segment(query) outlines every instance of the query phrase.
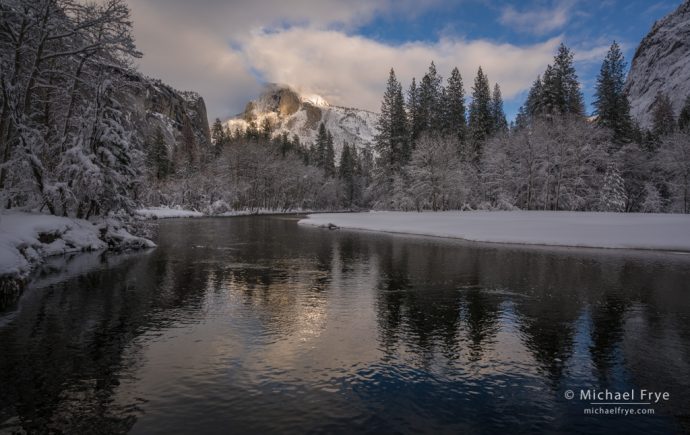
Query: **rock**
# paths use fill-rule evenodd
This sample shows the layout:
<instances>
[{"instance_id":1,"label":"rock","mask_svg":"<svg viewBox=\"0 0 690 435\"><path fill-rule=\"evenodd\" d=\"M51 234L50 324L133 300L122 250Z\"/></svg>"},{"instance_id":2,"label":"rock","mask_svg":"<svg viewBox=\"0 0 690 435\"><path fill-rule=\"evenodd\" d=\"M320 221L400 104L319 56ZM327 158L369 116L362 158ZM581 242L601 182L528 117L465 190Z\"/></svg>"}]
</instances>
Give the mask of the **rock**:
<instances>
[{"instance_id":1,"label":"rock","mask_svg":"<svg viewBox=\"0 0 690 435\"><path fill-rule=\"evenodd\" d=\"M274 137L285 132L291 137L297 134L302 144L310 144L315 141L320 123L323 122L334 138L334 151L338 159L344 143L352 144L359 149L372 146L375 134L375 127L378 117L375 113L360 109L340 107L331 105L318 95L302 95L290 87L281 85L272 84L267 86L260 96L247 104L244 112L225 122L231 130L238 129L243 132L250 122L254 120L259 127L267 118L272 126Z\"/></svg>"},{"instance_id":2,"label":"rock","mask_svg":"<svg viewBox=\"0 0 690 435\"><path fill-rule=\"evenodd\" d=\"M686 97L690 96L690 0L685 0L675 11L655 23L651 30L641 42L635 53L626 82L626 89L631 105L631 114L640 124L644 128L650 128L652 124L652 117L653 105L657 94L662 93L668 96L671 100L676 116L679 114Z\"/></svg>"},{"instance_id":3,"label":"rock","mask_svg":"<svg viewBox=\"0 0 690 435\"><path fill-rule=\"evenodd\" d=\"M178 91L158 80L135 74L127 78L132 84L129 90L120 96L120 100L135 130L135 139L145 150L148 143L160 126L170 153L182 146L182 129L185 124L189 124L194 134L197 147L202 148L212 146L207 114L204 100L200 95L194 92L186 92Z\"/></svg>"}]
</instances>

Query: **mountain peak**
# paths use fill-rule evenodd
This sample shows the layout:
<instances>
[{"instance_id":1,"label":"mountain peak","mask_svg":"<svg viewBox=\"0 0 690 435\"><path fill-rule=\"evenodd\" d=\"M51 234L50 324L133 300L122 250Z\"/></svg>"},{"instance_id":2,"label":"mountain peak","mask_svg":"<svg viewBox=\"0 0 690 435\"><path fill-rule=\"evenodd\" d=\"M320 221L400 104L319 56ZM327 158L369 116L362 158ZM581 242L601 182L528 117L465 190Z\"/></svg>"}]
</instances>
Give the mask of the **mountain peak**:
<instances>
[{"instance_id":1,"label":"mountain peak","mask_svg":"<svg viewBox=\"0 0 690 435\"><path fill-rule=\"evenodd\" d=\"M310 93L302 93L287 85L273 83L266 85L257 99L248 102L243 113L227 121L226 125L232 130L245 131L251 121L260 126L268 119L274 136L284 133L298 136L303 144L313 143L316 138L319 126L322 122L334 137L335 152L339 154L343 144L347 142L357 147L369 146L373 143L377 114L360 109L331 106L321 95Z\"/></svg>"}]
</instances>

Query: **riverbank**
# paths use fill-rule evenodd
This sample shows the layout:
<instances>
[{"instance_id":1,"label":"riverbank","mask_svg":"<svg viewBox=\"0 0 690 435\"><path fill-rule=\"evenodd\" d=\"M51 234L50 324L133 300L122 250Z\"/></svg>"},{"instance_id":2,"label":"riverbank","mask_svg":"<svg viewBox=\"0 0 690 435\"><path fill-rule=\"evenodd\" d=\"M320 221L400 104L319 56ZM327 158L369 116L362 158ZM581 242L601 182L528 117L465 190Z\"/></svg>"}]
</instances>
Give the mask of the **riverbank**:
<instances>
[{"instance_id":1,"label":"riverbank","mask_svg":"<svg viewBox=\"0 0 690 435\"><path fill-rule=\"evenodd\" d=\"M119 221L106 219L95 222L43 214L6 211L0 214L0 292L19 291L30 273L49 257L87 251L143 249L156 246L152 241L130 234Z\"/></svg>"},{"instance_id":2,"label":"riverbank","mask_svg":"<svg viewBox=\"0 0 690 435\"><path fill-rule=\"evenodd\" d=\"M690 215L580 212L521 211L477 211L467 212L451 211L447 212L379 212L336 214L314 214L298 222L303 225L324 226L331 224L341 228L452 238L482 242L598 248L639 249L690 252Z\"/></svg>"},{"instance_id":3,"label":"riverbank","mask_svg":"<svg viewBox=\"0 0 690 435\"><path fill-rule=\"evenodd\" d=\"M285 210L266 209L244 210L232 210L220 212L216 210L208 210L204 212L180 208L162 207L149 207L136 210L135 213L139 218L149 220L179 218L221 217L253 216L264 215L285 215L310 214L321 213L314 210L305 210L295 209L284 211ZM349 212L347 211L342 211L338 213Z\"/></svg>"}]
</instances>

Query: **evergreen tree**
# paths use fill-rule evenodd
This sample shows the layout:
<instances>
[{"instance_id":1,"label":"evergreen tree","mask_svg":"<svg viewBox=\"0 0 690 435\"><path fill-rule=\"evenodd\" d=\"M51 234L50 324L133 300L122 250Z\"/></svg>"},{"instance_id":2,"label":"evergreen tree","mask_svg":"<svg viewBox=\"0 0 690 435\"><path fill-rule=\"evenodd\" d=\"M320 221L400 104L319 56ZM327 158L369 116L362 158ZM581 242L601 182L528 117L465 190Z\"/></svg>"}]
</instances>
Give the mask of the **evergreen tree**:
<instances>
[{"instance_id":1,"label":"evergreen tree","mask_svg":"<svg viewBox=\"0 0 690 435\"><path fill-rule=\"evenodd\" d=\"M325 170L326 162L326 152L328 145L328 132L326 128L324 122L320 123L315 144L314 143L313 161L312 163L316 166Z\"/></svg>"},{"instance_id":2,"label":"evergreen tree","mask_svg":"<svg viewBox=\"0 0 690 435\"><path fill-rule=\"evenodd\" d=\"M601 187L599 210L601 211L614 212L624 212L627 199L625 188L624 181L615 165L613 164L609 164L606 169L602 189Z\"/></svg>"},{"instance_id":3,"label":"evergreen tree","mask_svg":"<svg viewBox=\"0 0 690 435\"><path fill-rule=\"evenodd\" d=\"M344 143L341 154L339 170L338 174L344 189L344 198L345 206L350 207L353 205L355 198L355 193L356 185L355 181L356 163L356 155L353 155L355 149L350 147L349 143Z\"/></svg>"},{"instance_id":4,"label":"evergreen tree","mask_svg":"<svg viewBox=\"0 0 690 435\"><path fill-rule=\"evenodd\" d=\"M281 154L284 158L291 150L295 149L291 140L290 140L288 132L284 132L279 135L278 139L278 143Z\"/></svg>"},{"instance_id":5,"label":"evergreen tree","mask_svg":"<svg viewBox=\"0 0 690 435\"><path fill-rule=\"evenodd\" d=\"M154 136L150 142L147 151L147 163L152 172L153 178L160 180L166 178L170 170L170 159L168 155L168 151L163 132L160 126L158 126Z\"/></svg>"},{"instance_id":6,"label":"evergreen tree","mask_svg":"<svg viewBox=\"0 0 690 435\"><path fill-rule=\"evenodd\" d=\"M688 96L685 101L682 109L679 116L678 121L678 126L680 131L686 131L690 132L690 96Z\"/></svg>"},{"instance_id":7,"label":"evergreen tree","mask_svg":"<svg viewBox=\"0 0 690 435\"><path fill-rule=\"evenodd\" d=\"M503 132L507 131L508 125L503 107L503 101L501 93L500 87L497 82L494 87L492 96L491 105L491 110L493 125L493 132Z\"/></svg>"},{"instance_id":8,"label":"evergreen tree","mask_svg":"<svg viewBox=\"0 0 690 435\"><path fill-rule=\"evenodd\" d=\"M106 215L112 211L131 211L133 206L133 189L139 173L137 158L139 154L132 146L132 131L126 128L126 118L121 105L116 99L116 92L113 85L109 80L98 85L93 104L82 120L89 127L81 129L81 136L75 145L66 151L61 167L64 178L68 180L72 198L77 204L76 217L87 219L94 215Z\"/></svg>"},{"instance_id":9,"label":"evergreen tree","mask_svg":"<svg viewBox=\"0 0 690 435\"><path fill-rule=\"evenodd\" d=\"M538 76L533 85L528 95L527 104L527 109L530 116L535 116L543 114L544 110L543 91L543 84L540 76Z\"/></svg>"},{"instance_id":10,"label":"evergreen tree","mask_svg":"<svg viewBox=\"0 0 690 435\"><path fill-rule=\"evenodd\" d=\"M652 117L653 125L652 132L658 137L667 136L675 131L676 123L672 104L669 97L664 94L658 94L653 105L653 110Z\"/></svg>"},{"instance_id":11,"label":"evergreen tree","mask_svg":"<svg viewBox=\"0 0 690 435\"><path fill-rule=\"evenodd\" d=\"M214 154L219 155L222 150L230 141L230 139L227 134L219 118L216 118L212 126L211 132L211 136L214 147Z\"/></svg>"},{"instance_id":12,"label":"evergreen tree","mask_svg":"<svg viewBox=\"0 0 690 435\"><path fill-rule=\"evenodd\" d=\"M594 106L598 125L613 130L613 140L619 144L631 142L633 134L633 126L630 114L630 105L624 90L626 66L623 55L618 44L614 41L610 48L608 53L602 64L597 81L594 97Z\"/></svg>"},{"instance_id":13,"label":"evergreen tree","mask_svg":"<svg viewBox=\"0 0 690 435\"><path fill-rule=\"evenodd\" d=\"M396 77L393 69L391 68L381 107L380 115L376 126L377 132L375 140L375 146L379 156L381 166L387 168L384 170L394 172L399 171L409 158L409 146L407 128L407 117L404 106L404 99L402 93L402 88Z\"/></svg>"},{"instance_id":14,"label":"evergreen tree","mask_svg":"<svg viewBox=\"0 0 690 435\"><path fill-rule=\"evenodd\" d=\"M250 121L245 131L245 140L252 141L258 141L260 137L260 135L258 127L256 123L257 122L253 120L251 121Z\"/></svg>"},{"instance_id":15,"label":"evergreen tree","mask_svg":"<svg viewBox=\"0 0 690 435\"><path fill-rule=\"evenodd\" d=\"M469 125L468 125L473 154L475 159L479 159L481 152L481 148L484 142L490 135L493 129L493 120L491 102L491 93L488 78L485 76L481 67L479 67L473 88L472 101L470 105L469 116Z\"/></svg>"},{"instance_id":16,"label":"evergreen tree","mask_svg":"<svg viewBox=\"0 0 690 435\"><path fill-rule=\"evenodd\" d=\"M335 175L335 159L334 142L333 137L330 131L327 131L327 137L325 150L323 158L324 166L324 170L327 177L333 178Z\"/></svg>"},{"instance_id":17,"label":"evergreen tree","mask_svg":"<svg viewBox=\"0 0 690 435\"><path fill-rule=\"evenodd\" d=\"M427 72L423 77L419 87L419 109L420 123L423 131L440 132L443 113L441 102L442 86L442 78L437 72L434 62L432 61Z\"/></svg>"},{"instance_id":18,"label":"evergreen tree","mask_svg":"<svg viewBox=\"0 0 690 435\"><path fill-rule=\"evenodd\" d=\"M190 121L188 117L185 117L183 124L182 133L183 145L189 166L189 167L193 167L197 163L198 157L198 149L197 144L196 137L194 132Z\"/></svg>"},{"instance_id":19,"label":"evergreen tree","mask_svg":"<svg viewBox=\"0 0 690 435\"><path fill-rule=\"evenodd\" d=\"M535 118L543 114L544 113L543 90L543 85L540 75L533 83L528 94L526 101L519 109L516 119L516 123L519 128L525 127Z\"/></svg>"},{"instance_id":20,"label":"evergreen tree","mask_svg":"<svg viewBox=\"0 0 690 435\"><path fill-rule=\"evenodd\" d=\"M561 44L555 57L553 66L548 65L543 77L543 97L542 99L546 112L553 115L565 115L569 114L583 116L585 112L584 107L584 101L575 69L573 63L573 55L569 48L563 44Z\"/></svg>"},{"instance_id":21,"label":"evergreen tree","mask_svg":"<svg viewBox=\"0 0 690 435\"><path fill-rule=\"evenodd\" d=\"M412 81L407 93L407 100L406 105L410 135L410 142L413 144L418 139L419 135L424 128L423 125L423 120L420 113L419 92L415 79L413 76Z\"/></svg>"},{"instance_id":22,"label":"evergreen tree","mask_svg":"<svg viewBox=\"0 0 690 435\"><path fill-rule=\"evenodd\" d=\"M272 133L272 127L269 119L265 117L262 121L261 126L261 138L266 141L270 140Z\"/></svg>"},{"instance_id":23,"label":"evergreen tree","mask_svg":"<svg viewBox=\"0 0 690 435\"><path fill-rule=\"evenodd\" d=\"M462 143L466 137L467 122L466 117L465 96L462 78L457 66L452 71L447 83L443 106L445 115L444 124L444 133L452 136L458 139Z\"/></svg>"}]
</instances>

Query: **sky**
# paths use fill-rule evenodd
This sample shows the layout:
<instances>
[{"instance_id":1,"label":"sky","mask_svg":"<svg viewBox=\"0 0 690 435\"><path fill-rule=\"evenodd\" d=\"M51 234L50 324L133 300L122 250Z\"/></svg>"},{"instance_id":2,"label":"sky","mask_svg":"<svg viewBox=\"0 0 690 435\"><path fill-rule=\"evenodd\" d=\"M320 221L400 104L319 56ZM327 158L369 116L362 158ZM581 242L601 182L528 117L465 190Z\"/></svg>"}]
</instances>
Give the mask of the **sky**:
<instances>
[{"instance_id":1,"label":"sky","mask_svg":"<svg viewBox=\"0 0 690 435\"><path fill-rule=\"evenodd\" d=\"M265 83L287 84L304 93L319 94L332 104L378 111L390 68L394 69L405 90L413 77L421 78L433 60L445 81L453 67L459 67L468 95L479 65L492 83L500 83L508 119L513 119L531 84L551 61L561 41L573 49L578 73L589 111L594 86L601 63L612 41L619 41L629 64L639 42L649 31L654 22L672 11L680 4L680 0L535 0L517 1L495 0L265 0L241 1L213 0L130 0L136 43L145 56L138 61L140 71L152 77L159 78L177 89L197 91L205 99L209 118L226 119L242 112L247 102L259 95Z\"/></svg>"}]
</instances>

